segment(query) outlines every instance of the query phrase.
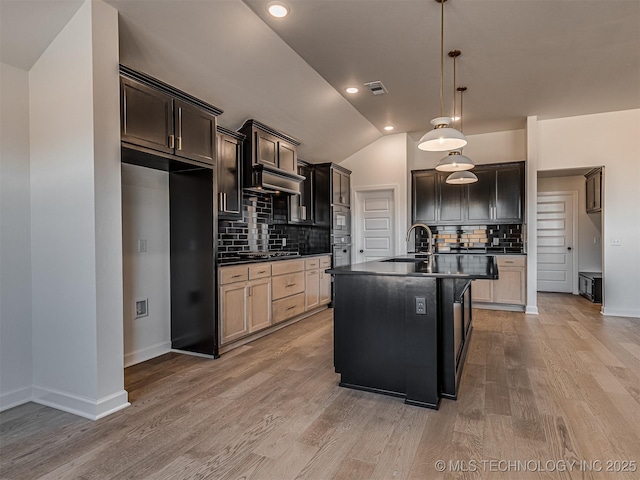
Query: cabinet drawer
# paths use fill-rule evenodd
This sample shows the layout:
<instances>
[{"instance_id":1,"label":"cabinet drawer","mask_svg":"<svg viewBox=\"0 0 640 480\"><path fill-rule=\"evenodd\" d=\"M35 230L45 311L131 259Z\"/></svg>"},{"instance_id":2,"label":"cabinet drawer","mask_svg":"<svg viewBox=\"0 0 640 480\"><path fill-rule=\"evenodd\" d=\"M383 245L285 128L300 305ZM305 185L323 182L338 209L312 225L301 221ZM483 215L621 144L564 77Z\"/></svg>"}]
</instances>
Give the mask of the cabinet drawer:
<instances>
[{"instance_id":1,"label":"cabinet drawer","mask_svg":"<svg viewBox=\"0 0 640 480\"><path fill-rule=\"evenodd\" d=\"M224 267L219 269L219 284L222 285L242 281L248 280L249 276L249 270L248 266L244 265L242 266L228 267Z\"/></svg>"},{"instance_id":2,"label":"cabinet drawer","mask_svg":"<svg viewBox=\"0 0 640 480\"><path fill-rule=\"evenodd\" d=\"M272 263L272 275L276 276L277 275L286 274L295 272L299 272L304 270L305 262L304 260L295 260L291 261L280 261Z\"/></svg>"},{"instance_id":3,"label":"cabinet drawer","mask_svg":"<svg viewBox=\"0 0 640 480\"><path fill-rule=\"evenodd\" d=\"M330 268L331 266L331 257L327 256L325 257L321 257L319 261L319 266L322 268Z\"/></svg>"},{"instance_id":4,"label":"cabinet drawer","mask_svg":"<svg viewBox=\"0 0 640 480\"><path fill-rule=\"evenodd\" d=\"M258 264L249 266L249 279L253 280L254 279L269 277L271 276L271 263L262 263Z\"/></svg>"},{"instance_id":5,"label":"cabinet drawer","mask_svg":"<svg viewBox=\"0 0 640 480\"><path fill-rule=\"evenodd\" d=\"M303 314L305 309L305 296L303 292L295 295L272 302L272 314L273 322L277 323L294 317Z\"/></svg>"},{"instance_id":6,"label":"cabinet drawer","mask_svg":"<svg viewBox=\"0 0 640 480\"><path fill-rule=\"evenodd\" d=\"M497 256L497 263L498 267L502 266L507 267L524 267L526 264L526 257L522 256Z\"/></svg>"},{"instance_id":7,"label":"cabinet drawer","mask_svg":"<svg viewBox=\"0 0 640 480\"><path fill-rule=\"evenodd\" d=\"M314 259L305 260L305 268L306 270L310 270L319 268L319 258L312 258Z\"/></svg>"},{"instance_id":8,"label":"cabinet drawer","mask_svg":"<svg viewBox=\"0 0 640 480\"><path fill-rule=\"evenodd\" d=\"M274 276L272 279L272 299L275 300L303 292L305 288L305 279L304 272L291 273L293 274Z\"/></svg>"}]
</instances>

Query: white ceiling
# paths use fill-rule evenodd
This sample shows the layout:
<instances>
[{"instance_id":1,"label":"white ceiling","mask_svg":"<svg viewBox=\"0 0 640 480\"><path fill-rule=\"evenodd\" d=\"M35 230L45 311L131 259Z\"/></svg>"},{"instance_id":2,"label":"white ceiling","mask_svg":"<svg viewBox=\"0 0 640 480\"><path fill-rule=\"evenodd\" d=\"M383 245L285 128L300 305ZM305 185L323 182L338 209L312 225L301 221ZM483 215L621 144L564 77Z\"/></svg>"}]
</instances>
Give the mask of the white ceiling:
<instances>
[{"instance_id":1,"label":"white ceiling","mask_svg":"<svg viewBox=\"0 0 640 480\"><path fill-rule=\"evenodd\" d=\"M120 11L121 62L149 73L225 110L219 123L235 130L248 118L255 118L301 140L301 156L311 161L340 161L382 135L384 125L389 123L417 138L428 128L428 121L439 114L440 4L432 0L286 0L292 12L282 20L269 17L264 7L269 0L106 0ZM455 48L463 51L457 62L458 85L468 86L464 101L464 132L470 134L524 128L526 116L537 115L540 119L640 108L640 0L450 0L445 3L445 53ZM81 3L77 0L0 0L2 61L28 70ZM382 80L390 94L375 97L363 89L355 97L344 94L344 87ZM445 56L445 114L451 113L452 61Z\"/></svg>"}]
</instances>

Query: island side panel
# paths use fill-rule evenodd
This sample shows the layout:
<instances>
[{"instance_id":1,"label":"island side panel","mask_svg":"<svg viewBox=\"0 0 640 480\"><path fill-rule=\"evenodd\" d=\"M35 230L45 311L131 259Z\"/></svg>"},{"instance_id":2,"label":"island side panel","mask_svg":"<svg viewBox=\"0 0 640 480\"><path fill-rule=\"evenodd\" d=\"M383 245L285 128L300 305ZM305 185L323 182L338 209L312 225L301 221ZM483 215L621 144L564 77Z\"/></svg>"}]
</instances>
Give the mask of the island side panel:
<instances>
[{"instance_id":1,"label":"island side panel","mask_svg":"<svg viewBox=\"0 0 640 480\"><path fill-rule=\"evenodd\" d=\"M405 402L426 407L438 408L438 332L436 279L425 277L384 276L365 274L335 275L334 340L335 344L334 357L336 371L341 374L341 386L405 397ZM425 298L426 314L420 315L416 313L416 297Z\"/></svg>"},{"instance_id":2,"label":"island side panel","mask_svg":"<svg viewBox=\"0 0 640 480\"><path fill-rule=\"evenodd\" d=\"M335 294L334 315L334 360L336 372L341 374L340 385L348 387L404 396L405 390L404 340L405 336L404 314L405 310L405 278L373 275L334 275Z\"/></svg>"},{"instance_id":3,"label":"island side panel","mask_svg":"<svg viewBox=\"0 0 640 480\"><path fill-rule=\"evenodd\" d=\"M437 279L432 277L410 277L405 280L405 346L406 396L405 403L420 406L437 409L439 404L439 362L440 354L439 335ZM426 314L416 314L416 297L425 298L426 306Z\"/></svg>"}]
</instances>

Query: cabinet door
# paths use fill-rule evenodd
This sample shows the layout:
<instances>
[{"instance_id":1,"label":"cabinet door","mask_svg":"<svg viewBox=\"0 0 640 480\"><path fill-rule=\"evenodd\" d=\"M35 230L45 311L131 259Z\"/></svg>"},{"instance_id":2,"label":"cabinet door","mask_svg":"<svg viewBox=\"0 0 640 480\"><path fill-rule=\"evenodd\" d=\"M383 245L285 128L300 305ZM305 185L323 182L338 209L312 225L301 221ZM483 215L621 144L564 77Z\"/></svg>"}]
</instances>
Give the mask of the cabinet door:
<instances>
[{"instance_id":1,"label":"cabinet door","mask_svg":"<svg viewBox=\"0 0 640 480\"><path fill-rule=\"evenodd\" d=\"M241 146L237 139L224 135L218 135L218 180L219 204L218 208L221 218L239 218L241 215L241 176L240 172L241 166Z\"/></svg>"},{"instance_id":2,"label":"cabinet door","mask_svg":"<svg viewBox=\"0 0 640 480\"><path fill-rule=\"evenodd\" d=\"M466 186L467 192L467 221L481 223L491 222L493 219L493 207L495 202L496 176L494 170L484 170L478 169L473 172L478 178L478 182Z\"/></svg>"},{"instance_id":3,"label":"cabinet door","mask_svg":"<svg viewBox=\"0 0 640 480\"><path fill-rule=\"evenodd\" d=\"M322 269L319 274L319 304L323 305L330 303L331 299L331 275L326 273Z\"/></svg>"},{"instance_id":4,"label":"cabinet door","mask_svg":"<svg viewBox=\"0 0 640 480\"><path fill-rule=\"evenodd\" d=\"M493 280L486 280L480 279L478 280L474 280L472 286L472 301L483 302L489 302L489 303L493 301Z\"/></svg>"},{"instance_id":5,"label":"cabinet door","mask_svg":"<svg viewBox=\"0 0 640 480\"><path fill-rule=\"evenodd\" d=\"M250 333L263 329L271 325L271 278L249 282L247 285L247 297L249 325L248 329Z\"/></svg>"},{"instance_id":6,"label":"cabinet door","mask_svg":"<svg viewBox=\"0 0 640 480\"><path fill-rule=\"evenodd\" d=\"M216 125L216 117L210 113L178 100L174 100L176 132L176 147L175 151L176 155L186 158L210 164L214 164L216 158L215 151Z\"/></svg>"},{"instance_id":7,"label":"cabinet door","mask_svg":"<svg viewBox=\"0 0 640 480\"><path fill-rule=\"evenodd\" d=\"M589 174L586 179L586 209L587 213L593 213L601 211L601 171L597 171Z\"/></svg>"},{"instance_id":8,"label":"cabinet door","mask_svg":"<svg viewBox=\"0 0 640 480\"><path fill-rule=\"evenodd\" d=\"M307 311L318 307L320 300L320 273L318 269L314 269L305 272L305 311Z\"/></svg>"},{"instance_id":9,"label":"cabinet door","mask_svg":"<svg viewBox=\"0 0 640 480\"><path fill-rule=\"evenodd\" d=\"M246 282L239 282L220 287L220 294L219 298L220 304L220 343L224 344L244 336L249 333L246 298Z\"/></svg>"},{"instance_id":10,"label":"cabinet door","mask_svg":"<svg viewBox=\"0 0 640 480\"><path fill-rule=\"evenodd\" d=\"M300 185L300 195L289 195L289 207L290 221L294 223L302 223L310 225L314 223L314 211L315 207L313 182L315 174L313 168L302 165L298 165L297 174L304 176L305 180Z\"/></svg>"},{"instance_id":11,"label":"cabinet door","mask_svg":"<svg viewBox=\"0 0 640 480\"><path fill-rule=\"evenodd\" d=\"M496 199L494 213L494 219L498 222L502 223L506 222L521 223L523 211L523 188L522 171L520 166L498 168L496 171Z\"/></svg>"},{"instance_id":12,"label":"cabinet door","mask_svg":"<svg viewBox=\"0 0 640 480\"><path fill-rule=\"evenodd\" d=\"M493 298L496 303L525 305L525 276L523 267L509 267L499 266L499 279L494 281L493 288Z\"/></svg>"},{"instance_id":13,"label":"cabinet door","mask_svg":"<svg viewBox=\"0 0 640 480\"><path fill-rule=\"evenodd\" d=\"M254 132L255 144L255 163L260 163L269 166L278 168L278 143L276 138L269 134L258 130Z\"/></svg>"},{"instance_id":14,"label":"cabinet door","mask_svg":"<svg viewBox=\"0 0 640 480\"><path fill-rule=\"evenodd\" d=\"M461 223L464 219L463 199L464 187L460 185L447 184L446 179L450 173L439 173L438 176L439 203L437 216L439 223Z\"/></svg>"},{"instance_id":15,"label":"cabinet door","mask_svg":"<svg viewBox=\"0 0 640 480\"><path fill-rule=\"evenodd\" d=\"M286 142L280 141L278 143L278 167L283 170L291 173L295 173L297 169L297 157L296 148L292 145Z\"/></svg>"},{"instance_id":16,"label":"cabinet door","mask_svg":"<svg viewBox=\"0 0 640 480\"><path fill-rule=\"evenodd\" d=\"M133 144L167 153L174 153L173 143L174 139L173 120L173 102L170 96L125 77L121 77L121 140Z\"/></svg>"},{"instance_id":17,"label":"cabinet door","mask_svg":"<svg viewBox=\"0 0 640 480\"><path fill-rule=\"evenodd\" d=\"M340 189L341 203L347 206L350 206L350 175L342 173L341 178Z\"/></svg>"},{"instance_id":18,"label":"cabinet door","mask_svg":"<svg viewBox=\"0 0 640 480\"><path fill-rule=\"evenodd\" d=\"M341 190L340 186L341 182L341 176L340 172L336 170L332 170L332 204L341 204Z\"/></svg>"},{"instance_id":19,"label":"cabinet door","mask_svg":"<svg viewBox=\"0 0 640 480\"><path fill-rule=\"evenodd\" d=\"M437 220L436 216L437 202L437 176L436 172L412 172L412 205L413 209L412 216L412 220L414 223L418 222L433 225Z\"/></svg>"}]
</instances>

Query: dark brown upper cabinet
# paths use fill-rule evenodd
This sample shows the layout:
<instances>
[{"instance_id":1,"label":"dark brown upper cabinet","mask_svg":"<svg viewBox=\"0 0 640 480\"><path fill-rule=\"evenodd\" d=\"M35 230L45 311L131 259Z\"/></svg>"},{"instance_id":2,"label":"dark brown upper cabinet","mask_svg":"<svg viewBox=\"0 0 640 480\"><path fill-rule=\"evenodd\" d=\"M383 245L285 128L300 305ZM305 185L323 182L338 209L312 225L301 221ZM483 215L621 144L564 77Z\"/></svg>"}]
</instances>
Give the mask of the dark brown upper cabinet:
<instances>
[{"instance_id":1,"label":"dark brown upper cabinet","mask_svg":"<svg viewBox=\"0 0 640 480\"><path fill-rule=\"evenodd\" d=\"M271 128L255 120L248 120L239 131L246 136L245 147L245 161L250 160L252 165L261 164L271 168L275 168L287 173L293 174L297 174L297 148L300 143L286 135Z\"/></svg>"},{"instance_id":2,"label":"dark brown upper cabinet","mask_svg":"<svg viewBox=\"0 0 640 480\"><path fill-rule=\"evenodd\" d=\"M147 153L169 155L213 166L216 160L216 118L222 111L158 80L124 66L120 66L121 102L121 140L124 146L137 149Z\"/></svg>"},{"instance_id":3,"label":"dark brown upper cabinet","mask_svg":"<svg viewBox=\"0 0 640 480\"><path fill-rule=\"evenodd\" d=\"M218 206L219 218L224 219L239 219L242 215L242 141L245 139L243 135L220 126L217 127L218 136L217 140L218 150L217 161L218 177Z\"/></svg>"},{"instance_id":4,"label":"dark brown upper cabinet","mask_svg":"<svg viewBox=\"0 0 640 480\"><path fill-rule=\"evenodd\" d=\"M337 168L332 168L332 203L336 205L350 206L350 174L340 170Z\"/></svg>"},{"instance_id":5,"label":"dark brown upper cabinet","mask_svg":"<svg viewBox=\"0 0 640 480\"><path fill-rule=\"evenodd\" d=\"M592 170L585 175L586 179L586 213L596 213L601 212L602 204L602 168L597 168Z\"/></svg>"},{"instance_id":6,"label":"dark brown upper cabinet","mask_svg":"<svg viewBox=\"0 0 640 480\"><path fill-rule=\"evenodd\" d=\"M412 171L412 220L430 225L466 225L489 224L522 223L524 207L524 161L515 163L484 165L476 167L473 171L478 178L478 182L467 185L452 185L445 183L449 173L432 170Z\"/></svg>"},{"instance_id":7,"label":"dark brown upper cabinet","mask_svg":"<svg viewBox=\"0 0 640 480\"><path fill-rule=\"evenodd\" d=\"M313 166L305 162L298 160L297 171L298 175L304 176L305 180L300 185L300 195L291 195L289 198L289 218L291 223L296 223L300 224L313 225L315 217L315 197L314 186L315 172Z\"/></svg>"}]
</instances>

